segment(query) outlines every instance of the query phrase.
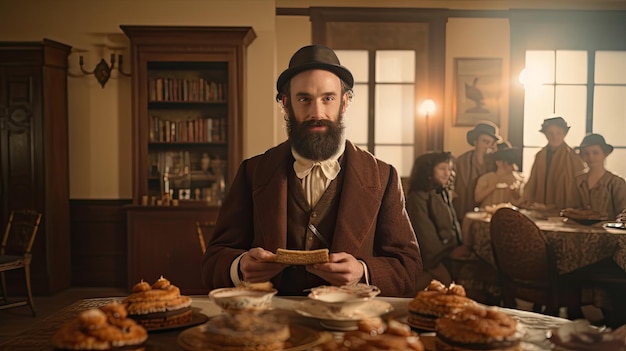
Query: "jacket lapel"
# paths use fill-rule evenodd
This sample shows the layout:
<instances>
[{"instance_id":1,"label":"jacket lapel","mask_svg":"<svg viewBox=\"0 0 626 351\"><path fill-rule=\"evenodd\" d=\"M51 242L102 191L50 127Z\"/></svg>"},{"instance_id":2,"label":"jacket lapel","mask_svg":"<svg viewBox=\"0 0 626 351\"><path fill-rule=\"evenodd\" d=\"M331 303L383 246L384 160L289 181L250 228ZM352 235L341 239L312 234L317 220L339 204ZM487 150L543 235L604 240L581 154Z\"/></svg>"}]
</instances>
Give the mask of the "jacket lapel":
<instances>
[{"instance_id":1,"label":"jacket lapel","mask_svg":"<svg viewBox=\"0 0 626 351\"><path fill-rule=\"evenodd\" d=\"M371 215L377 213L380 206L380 202L376 194L380 192L381 184L378 176L379 172L377 162L371 154L359 150L351 142L347 141L344 154L345 174L344 181L337 220L333 237L332 252L351 251L360 247L364 237L374 229L376 217Z\"/></svg>"},{"instance_id":2,"label":"jacket lapel","mask_svg":"<svg viewBox=\"0 0 626 351\"><path fill-rule=\"evenodd\" d=\"M269 154L266 162L257 171L257 177L253 183L253 198L255 205L255 222L256 240L263 240L263 242L254 243L266 249L274 252L278 248L286 248L287 228L286 218L287 208L287 193L288 173L293 161L290 155L290 144L286 142L281 144Z\"/></svg>"}]
</instances>

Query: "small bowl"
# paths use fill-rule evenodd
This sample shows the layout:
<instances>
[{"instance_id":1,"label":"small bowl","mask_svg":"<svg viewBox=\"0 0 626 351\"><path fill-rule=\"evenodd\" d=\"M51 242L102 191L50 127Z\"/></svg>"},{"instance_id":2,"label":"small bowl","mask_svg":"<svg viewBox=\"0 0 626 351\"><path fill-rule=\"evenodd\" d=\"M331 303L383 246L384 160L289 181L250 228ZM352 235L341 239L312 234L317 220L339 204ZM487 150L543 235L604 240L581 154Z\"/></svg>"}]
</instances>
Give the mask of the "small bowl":
<instances>
[{"instance_id":1,"label":"small bowl","mask_svg":"<svg viewBox=\"0 0 626 351\"><path fill-rule=\"evenodd\" d=\"M335 287L337 286L322 286L311 289L308 298L319 303L333 314L345 316L351 316L361 307L380 293L379 287L362 284L355 284L355 285Z\"/></svg>"},{"instance_id":2,"label":"small bowl","mask_svg":"<svg viewBox=\"0 0 626 351\"><path fill-rule=\"evenodd\" d=\"M252 310L259 311L267 309L271 306L273 296L277 293L276 289L265 290L251 289L247 287L236 287L232 288L220 288L211 291L208 296L214 302L221 308L226 311L236 312L237 311L248 311Z\"/></svg>"}]
</instances>

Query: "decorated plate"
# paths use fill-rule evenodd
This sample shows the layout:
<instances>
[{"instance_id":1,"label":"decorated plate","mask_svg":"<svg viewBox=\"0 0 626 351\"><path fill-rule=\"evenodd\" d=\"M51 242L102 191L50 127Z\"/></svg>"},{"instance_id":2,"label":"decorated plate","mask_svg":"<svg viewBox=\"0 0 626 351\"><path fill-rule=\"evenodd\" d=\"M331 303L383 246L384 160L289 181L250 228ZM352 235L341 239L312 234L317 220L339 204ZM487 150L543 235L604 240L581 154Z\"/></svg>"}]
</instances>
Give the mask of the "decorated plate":
<instances>
[{"instance_id":1,"label":"decorated plate","mask_svg":"<svg viewBox=\"0 0 626 351\"><path fill-rule=\"evenodd\" d=\"M306 350L314 346L326 341L330 333L324 333L302 326L295 324L289 325L290 333L290 337L285 343L285 348L281 351L293 351ZM180 333L178 337L178 343L184 350L191 351L221 351L214 348L209 342L206 332L206 325L200 325L186 330Z\"/></svg>"},{"instance_id":2,"label":"decorated plate","mask_svg":"<svg viewBox=\"0 0 626 351\"><path fill-rule=\"evenodd\" d=\"M164 327L158 327L146 328L147 332L151 332L169 330L173 330L177 329L190 327L198 325L204 323L208 321L209 317L201 313L194 311L192 315L192 319L189 322L181 324L168 326Z\"/></svg>"},{"instance_id":3,"label":"decorated plate","mask_svg":"<svg viewBox=\"0 0 626 351\"><path fill-rule=\"evenodd\" d=\"M314 300L306 300L302 301L296 305L295 310L300 315L311 318L318 319L324 328L343 331L356 330L359 321L368 318L378 317L387 313L393 311L393 306L387 302L377 299L373 299L360 307L352 313L348 315L335 313L324 304Z\"/></svg>"}]
</instances>

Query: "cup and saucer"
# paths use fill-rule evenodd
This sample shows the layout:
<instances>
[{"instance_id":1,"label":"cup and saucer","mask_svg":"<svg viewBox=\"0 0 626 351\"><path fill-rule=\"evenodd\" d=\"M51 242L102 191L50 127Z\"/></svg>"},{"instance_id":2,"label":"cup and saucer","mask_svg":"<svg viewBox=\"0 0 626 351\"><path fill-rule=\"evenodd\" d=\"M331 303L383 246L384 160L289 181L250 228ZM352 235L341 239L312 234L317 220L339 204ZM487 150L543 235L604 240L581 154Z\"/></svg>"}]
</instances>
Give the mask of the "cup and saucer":
<instances>
[{"instance_id":1,"label":"cup and saucer","mask_svg":"<svg viewBox=\"0 0 626 351\"><path fill-rule=\"evenodd\" d=\"M295 306L295 312L303 316L319 320L320 325L328 329L342 331L357 330L359 321L369 318L378 317L393 311L392 305L387 302L374 298L381 292L377 287L364 284L337 287L333 286L322 286L312 289L307 299L300 302Z\"/></svg>"}]
</instances>

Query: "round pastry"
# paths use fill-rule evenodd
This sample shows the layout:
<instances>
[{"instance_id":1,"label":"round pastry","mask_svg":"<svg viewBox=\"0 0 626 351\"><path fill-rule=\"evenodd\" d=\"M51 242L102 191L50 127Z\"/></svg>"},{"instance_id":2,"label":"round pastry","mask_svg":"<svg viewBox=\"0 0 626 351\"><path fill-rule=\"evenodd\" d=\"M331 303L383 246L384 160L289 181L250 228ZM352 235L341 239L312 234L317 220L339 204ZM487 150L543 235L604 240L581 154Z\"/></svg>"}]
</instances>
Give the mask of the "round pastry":
<instances>
[{"instance_id":1,"label":"round pastry","mask_svg":"<svg viewBox=\"0 0 626 351\"><path fill-rule=\"evenodd\" d=\"M127 314L124 306L118 303L112 303L97 309L91 309L83 311L74 319L66 323L57 331L53 337L52 342L55 348L69 350L106 350L119 347L138 346L147 340L147 331L141 326L131 319L126 318Z\"/></svg>"},{"instance_id":2,"label":"round pastry","mask_svg":"<svg viewBox=\"0 0 626 351\"><path fill-rule=\"evenodd\" d=\"M495 308L489 307L482 307L477 305L469 307L455 314L442 317L436 320L436 346L438 351L467 351L471 350L510 351L521 351L521 331L516 320Z\"/></svg>"},{"instance_id":3,"label":"round pastry","mask_svg":"<svg viewBox=\"0 0 626 351\"><path fill-rule=\"evenodd\" d=\"M422 330L431 331L435 330L435 320L440 317L459 312L468 306L473 306L478 304L466 296L464 288L461 285L451 284L447 287L437 280L433 280L425 290L419 292L409 304L408 309L408 324L415 328Z\"/></svg>"},{"instance_id":4,"label":"round pastry","mask_svg":"<svg viewBox=\"0 0 626 351\"><path fill-rule=\"evenodd\" d=\"M180 295L180 290L168 280L161 276L154 284L150 285L142 280L133 287L133 293L126 297L122 302L125 306L130 318L132 318L149 330L180 325L190 322L192 320L191 297Z\"/></svg>"},{"instance_id":5,"label":"round pastry","mask_svg":"<svg viewBox=\"0 0 626 351\"><path fill-rule=\"evenodd\" d=\"M314 351L375 351L382 350L405 351L424 351L424 346L417 334L410 329L410 326L395 320L389 320L386 324L379 318L362 320L358 324L358 330L346 332L340 339L330 338L325 342L318 346L313 348ZM383 323L382 327L383 333L380 333L381 329L380 323Z\"/></svg>"},{"instance_id":6,"label":"round pastry","mask_svg":"<svg viewBox=\"0 0 626 351\"><path fill-rule=\"evenodd\" d=\"M290 338L290 331L286 318L272 314L264 314L241 312L242 313L224 314L219 315L212 319L204 325L204 330L202 344L204 348L212 350L231 351L264 351L283 350L285 343Z\"/></svg>"}]
</instances>

